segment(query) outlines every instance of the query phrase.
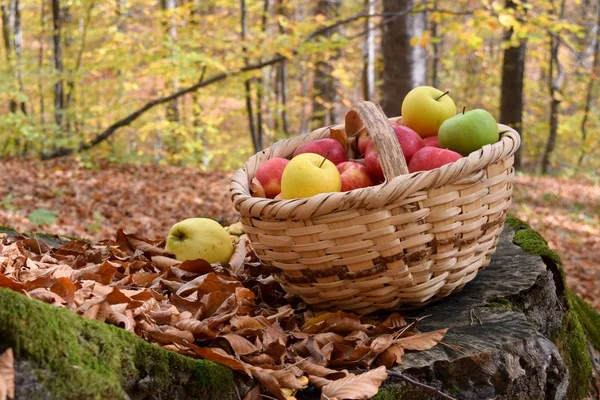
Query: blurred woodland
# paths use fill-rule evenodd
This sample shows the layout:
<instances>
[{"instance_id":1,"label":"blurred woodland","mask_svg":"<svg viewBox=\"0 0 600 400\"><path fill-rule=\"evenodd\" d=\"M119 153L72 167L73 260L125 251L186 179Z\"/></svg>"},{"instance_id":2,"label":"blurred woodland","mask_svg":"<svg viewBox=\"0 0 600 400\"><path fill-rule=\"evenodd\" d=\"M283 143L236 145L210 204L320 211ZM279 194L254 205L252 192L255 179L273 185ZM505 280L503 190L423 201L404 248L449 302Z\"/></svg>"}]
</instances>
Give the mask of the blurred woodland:
<instances>
[{"instance_id":1,"label":"blurred woodland","mask_svg":"<svg viewBox=\"0 0 600 400\"><path fill-rule=\"evenodd\" d=\"M458 108L483 108L521 133L524 142L516 158L518 172L512 212L534 225L563 256L572 287L600 310L598 276L600 245L599 128L600 0L305 0L0 0L0 159L4 159L0 179L0 225L101 239L113 234L120 227L146 237L161 237L178 220L194 214L236 220L227 196L230 173L255 152L283 138L341 121L353 102L364 99L380 102L389 117L399 115L402 98L413 87L426 84L449 91Z\"/></svg>"},{"instance_id":2,"label":"blurred woodland","mask_svg":"<svg viewBox=\"0 0 600 400\"><path fill-rule=\"evenodd\" d=\"M400 115L400 103L408 89L425 83L450 92L458 107L483 108L521 132L525 142L518 163L526 172L596 174L598 170L599 114L596 105L600 14L600 0L474 1L427 0L423 1L377 0L117 0L109 2L94 0L1 0L2 38L0 72L0 153L3 158L16 156L49 158L76 153L78 161L91 163L102 158L113 162L169 164L214 169L235 169L254 152L286 136L304 133L312 128L341 121L352 102L367 98L381 103L389 116Z\"/></svg>"}]
</instances>

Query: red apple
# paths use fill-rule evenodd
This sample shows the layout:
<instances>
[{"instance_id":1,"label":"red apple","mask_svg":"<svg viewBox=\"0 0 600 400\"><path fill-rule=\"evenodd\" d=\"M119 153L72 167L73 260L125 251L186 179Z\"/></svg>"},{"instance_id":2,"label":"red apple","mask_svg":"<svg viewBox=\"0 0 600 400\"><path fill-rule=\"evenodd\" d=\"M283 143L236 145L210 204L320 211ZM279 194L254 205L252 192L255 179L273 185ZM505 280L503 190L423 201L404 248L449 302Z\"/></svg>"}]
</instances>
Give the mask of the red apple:
<instances>
[{"instance_id":1,"label":"red apple","mask_svg":"<svg viewBox=\"0 0 600 400\"><path fill-rule=\"evenodd\" d=\"M365 165L371 177L375 183L380 183L384 181L384 176L378 156L378 153L374 146L374 143L371 142L366 148L365 153Z\"/></svg>"},{"instance_id":2,"label":"red apple","mask_svg":"<svg viewBox=\"0 0 600 400\"><path fill-rule=\"evenodd\" d=\"M294 157L303 153L313 153L325 156L335 165L347 161L346 153L343 147L337 140L329 138L325 138L323 139L319 139L302 145L297 148L293 155Z\"/></svg>"},{"instance_id":3,"label":"red apple","mask_svg":"<svg viewBox=\"0 0 600 400\"><path fill-rule=\"evenodd\" d=\"M256 176L265 191L266 196L269 198L273 198L281 192L281 179L283 172L289 161L288 159L276 157L269 160L260 165L257 171Z\"/></svg>"},{"instance_id":4,"label":"red apple","mask_svg":"<svg viewBox=\"0 0 600 400\"><path fill-rule=\"evenodd\" d=\"M438 140L438 136L437 135L435 136L429 136L422 139L425 144L425 146L434 147L440 148Z\"/></svg>"},{"instance_id":5,"label":"red apple","mask_svg":"<svg viewBox=\"0 0 600 400\"><path fill-rule=\"evenodd\" d=\"M408 166L409 172L413 172L431 170L456 161L463 157L460 154L450 150L433 147L424 147L416 152L412 158Z\"/></svg>"},{"instance_id":6,"label":"red apple","mask_svg":"<svg viewBox=\"0 0 600 400\"><path fill-rule=\"evenodd\" d=\"M337 168L340 173L341 181L341 191L343 192L372 185L373 183L366 166L360 163L351 161L343 162L337 165Z\"/></svg>"},{"instance_id":7,"label":"red apple","mask_svg":"<svg viewBox=\"0 0 600 400\"><path fill-rule=\"evenodd\" d=\"M417 132L406 126L402 125L392 125L395 133L404 155L407 165L413 156L417 151L425 146L423 140Z\"/></svg>"},{"instance_id":8,"label":"red apple","mask_svg":"<svg viewBox=\"0 0 600 400\"><path fill-rule=\"evenodd\" d=\"M371 137L369 137L366 131L364 131L359 135L357 143L360 154L365 155L366 149L367 147L372 141Z\"/></svg>"}]
</instances>

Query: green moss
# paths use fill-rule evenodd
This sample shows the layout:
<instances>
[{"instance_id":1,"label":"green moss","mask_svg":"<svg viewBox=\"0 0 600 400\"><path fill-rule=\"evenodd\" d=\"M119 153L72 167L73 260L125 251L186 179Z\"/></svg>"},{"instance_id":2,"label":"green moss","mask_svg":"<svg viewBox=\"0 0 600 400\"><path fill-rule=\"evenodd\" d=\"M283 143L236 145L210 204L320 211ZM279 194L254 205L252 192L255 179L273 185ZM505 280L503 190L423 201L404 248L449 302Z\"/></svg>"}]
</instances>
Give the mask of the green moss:
<instances>
[{"instance_id":1,"label":"green moss","mask_svg":"<svg viewBox=\"0 0 600 400\"><path fill-rule=\"evenodd\" d=\"M15 229L14 229L10 227L4 226L0 226L0 232L16 232Z\"/></svg>"},{"instance_id":2,"label":"green moss","mask_svg":"<svg viewBox=\"0 0 600 400\"><path fill-rule=\"evenodd\" d=\"M576 313L571 309L565 316L561 330L553 339L561 355L561 357L569 369L570 381L567 396L568 399L582 399L587 398L589 391L589 385L592 378L592 366L587 349L586 338L582 326Z\"/></svg>"},{"instance_id":3,"label":"green moss","mask_svg":"<svg viewBox=\"0 0 600 400\"><path fill-rule=\"evenodd\" d=\"M100 322L85 319L68 310L54 307L5 289L0 289L0 350L12 347L17 359L30 361L35 368L38 381L57 399L126 398L129 390L140 390L139 379L151 377L150 390L158 397L168 398L172 385L185 385L186 389L191 388L197 398L223 398L234 396L235 391L232 371L209 361L192 359L165 350L140 339L128 331Z\"/></svg>"},{"instance_id":4,"label":"green moss","mask_svg":"<svg viewBox=\"0 0 600 400\"><path fill-rule=\"evenodd\" d=\"M598 350L600 350L600 316L593 307L584 301L581 297L570 291L567 291L571 308L575 311L582 326L586 336L590 343Z\"/></svg>"},{"instance_id":5,"label":"green moss","mask_svg":"<svg viewBox=\"0 0 600 400\"><path fill-rule=\"evenodd\" d=\"M592 376L592 366L587 349L586 336L593 343L600 343L600 318L590 306L567 289L565 273L560 258L557 253L551 250L543 237L524 222L509 216L505 222L516 231L513 242L529 253L539 255L549 265L554 266L553 270L558 271L560 276L555 279L558 290L563 289L567 311L560 329L552 338L557 346L563 360L569 369L570 381L567 398L572 399L582 399L587 397L589 393L589 386Z\"/></svg>"},{"instance_id":6,"label":"green moss","mask_svg":"<svg viewBox=\"0 0 600 400\"><path fill-rule=\"evenodd\" d=\"M487 300L486 306L492 308L500 308L508 310L517 312L519 311L507 298L499 297L492 297Z\"/></svg>"},{"instance_id":7,"label":"green moss","mask_svg":"<svg viewBox=\"0 0 600 400\"><path fill-rule=\"evenodd\" d=\"M378 391L377 395L372 398L372 400L396 400L401 399L405 397L406 390L402 386L396 385L391 386L387 386L382 388Z\"/></svg>"}]
</instances>

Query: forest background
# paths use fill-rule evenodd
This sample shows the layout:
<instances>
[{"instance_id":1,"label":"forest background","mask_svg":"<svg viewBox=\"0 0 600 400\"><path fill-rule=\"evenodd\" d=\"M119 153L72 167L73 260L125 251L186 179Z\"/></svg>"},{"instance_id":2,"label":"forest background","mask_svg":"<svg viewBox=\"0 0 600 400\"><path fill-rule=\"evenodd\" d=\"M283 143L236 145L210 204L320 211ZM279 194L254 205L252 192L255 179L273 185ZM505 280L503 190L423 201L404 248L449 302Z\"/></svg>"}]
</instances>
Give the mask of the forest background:
<instances>
[{"instance_id":1,"label":"forest background","mask_svg":"<svg viewBox=\"0 0 600 400\"><path fill-rule=\"evenodd\" d=\"M364 99L380 102L388 116L399 116L402 99L411 88L425 84L448 90L459 108L483 108L521 133L524 142L515 162L518 171L513 212L538 228L565 259L572 285L590 301L599 300L600 225L598 75L600 68L600 0L457 0L305 0L0 0L0 154L3 172L0 181L0 224L94 238L111 236L119 226L146 236L163 236L170 225L194 212L231 220L236 218L227 201L228 175L254 153L283 138L341 121L353 102Z\"/></svg>"}]
</instances>

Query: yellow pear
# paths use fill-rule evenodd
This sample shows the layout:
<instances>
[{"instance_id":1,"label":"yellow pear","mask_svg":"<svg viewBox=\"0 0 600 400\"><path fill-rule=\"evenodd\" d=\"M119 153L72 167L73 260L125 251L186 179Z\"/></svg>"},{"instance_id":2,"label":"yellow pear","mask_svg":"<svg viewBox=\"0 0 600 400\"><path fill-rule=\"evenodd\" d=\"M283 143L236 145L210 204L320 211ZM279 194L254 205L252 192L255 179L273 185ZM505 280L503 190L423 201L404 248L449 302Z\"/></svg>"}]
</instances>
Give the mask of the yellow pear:
<instances>
[{"instance_id":1,"label":"yellow pear","mask_svg":"<svg viewBox=\"0 0 600 400\"><path fill-rule=\"evenodd\" d=\"M233 253L233 245L229 233L217 222L209 218L189 218L175 224L171 229L167 239L166 250L176 256L177 260L181 261L199 259L203 259L211 263L221 262L226 264L230 259Z\"/></svg>"}]
</instances>

